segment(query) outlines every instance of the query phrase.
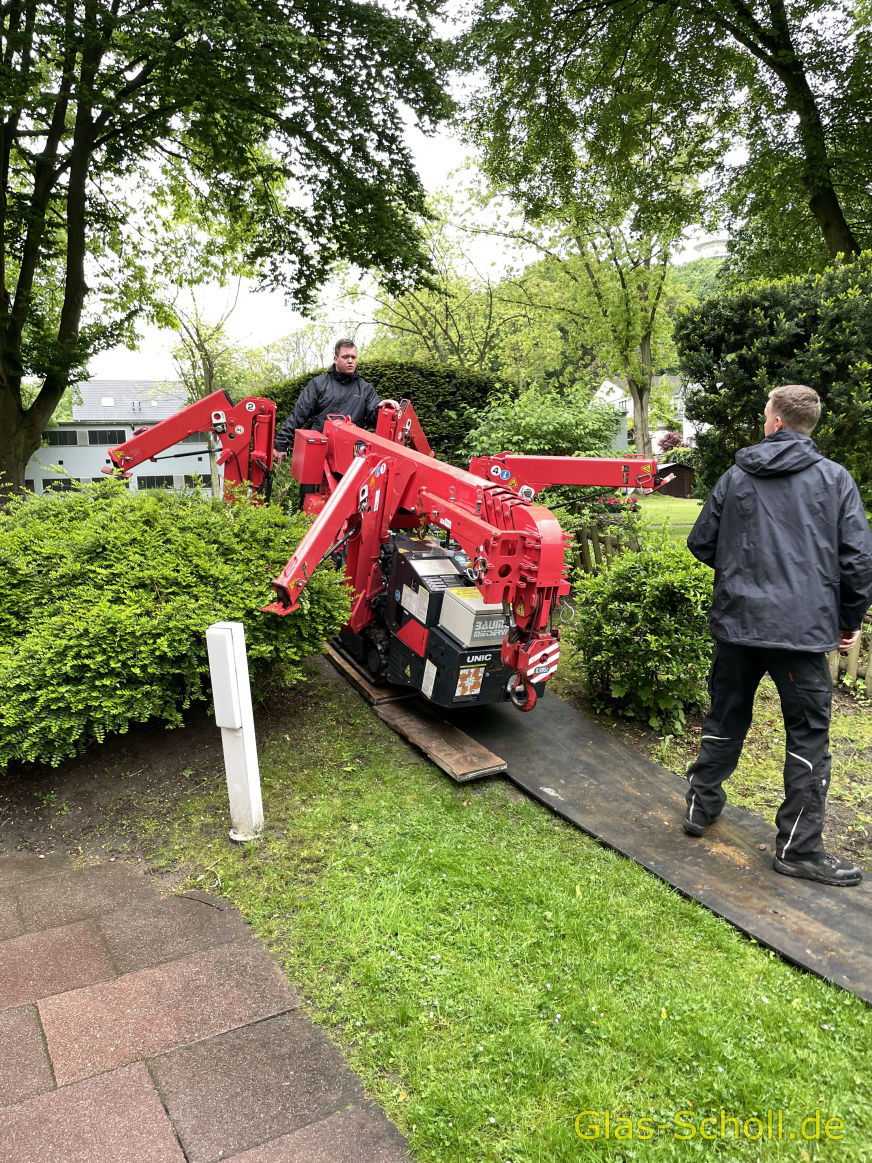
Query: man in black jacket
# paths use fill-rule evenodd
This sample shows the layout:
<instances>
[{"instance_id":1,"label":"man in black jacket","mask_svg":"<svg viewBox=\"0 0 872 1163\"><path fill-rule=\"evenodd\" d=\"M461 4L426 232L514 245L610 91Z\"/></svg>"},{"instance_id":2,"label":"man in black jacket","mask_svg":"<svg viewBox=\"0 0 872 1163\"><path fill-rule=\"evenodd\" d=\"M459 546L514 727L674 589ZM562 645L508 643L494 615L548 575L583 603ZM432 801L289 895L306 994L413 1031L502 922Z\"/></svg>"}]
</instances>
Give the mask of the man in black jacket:
<instances>
[{"instance_id":1,"label":"man in black jacket","mask_svg":"<svg viewBox=\"0 0 872 1163\"><path fill-rule=\"evenodd\" d=\"M689 769L684 831L698 837L717 820L727 798L722 785L736 767L751 720L755 690L767 671L778 688L787 738L784 771L785 798L778 812L774 867L779 873L834 885L855 885L861 881L862 869L825 851L822 839L826 795L830 778L829 728L832 686L826 655L832 649L848 650L858 638L863 617L872 600L872 535L856 485L845 468L821 456L810 436L820 416L820 399L810 387L791 385L774 389L765 408L764 441L738 452L733 466L717 481L687 541L692 554L716 571L710 625L716 648L709 679L711 709L703 724L699 756Z\"/></svg>"},{"instance_id":2,"label":"man in black jacket","mask_svg":"<svg viewBox=\"0 0 872 1163\"><path fill-rule=\"evenodd\" d=\"M296 430L301 427L322 432L328 415L350 416L353 423L360 426L372 425L377 417L380 401L372 384L360 378L357 372L357 350L353 339L341 338L334 345L334 363L331 369L311 379L304 387L290 415L282 426L275 438L276 461L280 462L292 447ZM398 407L394 400L384 401Z\"/></svg>"}]
</instances>

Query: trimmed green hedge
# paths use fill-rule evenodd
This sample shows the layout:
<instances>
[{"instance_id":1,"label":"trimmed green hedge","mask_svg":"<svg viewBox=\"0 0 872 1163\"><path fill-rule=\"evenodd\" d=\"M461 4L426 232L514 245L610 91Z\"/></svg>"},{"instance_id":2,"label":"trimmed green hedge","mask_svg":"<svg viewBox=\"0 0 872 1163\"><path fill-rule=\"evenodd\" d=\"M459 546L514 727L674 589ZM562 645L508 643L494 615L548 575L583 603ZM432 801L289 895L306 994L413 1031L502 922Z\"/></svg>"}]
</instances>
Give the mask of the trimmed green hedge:
<instances>
[{"instance_id":1,"label":"trimmed green hedge","mask_svg":"<svg viewBox=\"0 0 872 1163\"><path fill-rule=\"evenodd\" d=\"M205 631L213 622L230 620L244 623L253 688L276 667L286 683L302 678L302 664L347 618L348 600L338 573L320 569L308 584L298 613L283 617L260 612L273 595L269 582L287 562L309 522L302 516L289 517L278 508L240 502L227 506L199 495L182 495L167 491L129 492L120 482L108 481L74 492L22 497L0 513L0 567L5 575L0 605L0 771L14 761L39 761L56 765L91 741L154 717L179 726L184 708L211 697Z\"/></svg>"},{"instance_id":2,"label":"trimmed green hedge","mask_svg":"<svg viewBox=\"0 0 872 1163\"><path fill-rule=\"evenodd\" d=\"M812 436L823 454L845 465L854 476L868 505L872 500L872 268L872 254L866 253L853 263L833 265L819 275L754 283L737 291L714 296L684 312L676 325L675 336L682 373L689 386L685 405L689 419L713 426L699 434L696 467L701 485L709 489L731 463L737 449L763 439L763 412L769 390L782 384L803 383L815 388L825 405L821 423Z\"/></svg>"},{"instance_id":3,"label":"trimmed green hedge","mask_svg":"<svg viewBox=\"0 0 872 1163\"><path fill-rule=\"evenodd\" d=\"M454 464L464 463L459 451L470 431L477 423L496 384L491 377L458 367L434 363L362 359L357 367L361 377L373 384L380 398L410 399L436 457ZM319 369L298 377L282 382L264 390L262 394L277 403L277 426L281 425L288 416L302 389L311 378L327 369Z\"/></svg>"},{"instance_id":4,"label":"trimmed green hedge","mask_svg":"<svg viewBox=\"0 0 872 1163\"><path fill-rule=\"evenodd\" d=\"M613 558L607 567L582 577L577 585L578 611L568 635L580 654L580 670L593 703L601 710L647 721L654 729L682 732L686 711L704 706L707 697L706 682L713 646L707 627L713 587L713 571L692 557L687 548L664 539L652 539L638 552L627 550Z\"/></svg>"}]
</instances>

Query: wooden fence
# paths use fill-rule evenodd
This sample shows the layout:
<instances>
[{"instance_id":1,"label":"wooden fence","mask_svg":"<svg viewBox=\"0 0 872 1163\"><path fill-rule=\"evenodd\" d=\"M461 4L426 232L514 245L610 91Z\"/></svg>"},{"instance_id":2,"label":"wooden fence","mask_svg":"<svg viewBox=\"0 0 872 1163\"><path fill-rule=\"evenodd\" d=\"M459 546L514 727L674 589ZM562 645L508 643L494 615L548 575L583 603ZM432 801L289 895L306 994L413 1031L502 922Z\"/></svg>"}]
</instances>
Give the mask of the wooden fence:
<instances>
[{"instance_id":1,"label":"wooden fence","mask_svg":"<svg viewBox=\"0 0 872 1163\"><path fill-rule=\"evenodd\" d=\"M620 536L599 532L595 527L587 527L576 532L574 542L574 550L580 568L587 573L595 572L626 547L638 550L639 546L634 533L630 530ZM867 695L872 696L872 635L868 632L872 624L872 611L864 619L865 632L847 655L842 657L837 650L828 655L830 671L834 681L844 678L863 689Z\"/></svg>"},{"instance_id":2,"label":"wooden fence","mask_svg":"<svg viewBox=\"0 0 872 1163\"><path fill-rule=\"evenodd\" d=\"M635 533L631 530L619 536L598 531L595 527L586 527L574 533L574 550L580 568L587 573L596 572L604 563L608 563L616 554L627 548L638 550L639 546Z\"/></svg>"}]
</instances>

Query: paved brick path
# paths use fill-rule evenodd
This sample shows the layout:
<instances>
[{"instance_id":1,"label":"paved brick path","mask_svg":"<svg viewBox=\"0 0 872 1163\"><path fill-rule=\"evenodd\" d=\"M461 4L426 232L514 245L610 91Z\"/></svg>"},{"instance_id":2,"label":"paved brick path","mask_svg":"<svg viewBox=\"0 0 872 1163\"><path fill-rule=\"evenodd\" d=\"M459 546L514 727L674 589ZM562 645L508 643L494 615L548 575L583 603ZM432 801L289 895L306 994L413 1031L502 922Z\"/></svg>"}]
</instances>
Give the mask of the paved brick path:
<instances>
[{"instance_id":1,"label":"paved brick path","mask_svg":"<svg viewBox=\"0 0 872 1163\"><path fill-rule=\"evenodd\" d=\"M204 1163L227 1159L242 1163L397 1163L410 1159L403 1136L378 1108L364 1098L360 1083L329 1040L299 1009L299 997L237 913L220 900L198 893L162 899L142 875L118 862L79 870L63 856L0 855L0 1159L5 1163Z\"/></svg>"}]
</instances>

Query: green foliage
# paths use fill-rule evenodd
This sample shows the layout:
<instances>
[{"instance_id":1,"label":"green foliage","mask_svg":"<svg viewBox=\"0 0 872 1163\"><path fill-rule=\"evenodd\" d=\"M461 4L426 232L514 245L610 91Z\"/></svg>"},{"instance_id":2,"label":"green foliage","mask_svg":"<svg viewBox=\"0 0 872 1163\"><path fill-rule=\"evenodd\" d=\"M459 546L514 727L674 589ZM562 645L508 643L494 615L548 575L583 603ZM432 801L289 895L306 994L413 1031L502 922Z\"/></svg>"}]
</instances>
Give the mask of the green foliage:
<instances>
[{"instance_id":1,"label":"green foliage","mask_svg":"<svg viewBox=\"0 0 872 1163\"><path fill-rule=\"evenodd\" d=\"M466 41L467 61L482 79L467 101L467 115L490 172L517 191L533 216L555 199L576 199L594 170L607 172L609 188L635 198L640 212L632 226L641 233L659 233L651 224L674 209L687 226L726 205L734 222L743 224L739 258L745 270L780 274L799 271L870 244L870 152L872 137L868 132L872 53L869 3L814 0L808 4L758 4L750 0L708 0L703 4L664 5L641 0L591 0L567 7L553 0L476 0ZM659 152L659 165L639 167L652 144Z\"/></svg>"},{"instance_id":2,"label":"green foliage","mask_svg":"<svg viewBox=\"0 0 872 1163\"><path fill-rule=\"evenodd\" d=\"M563 393L553 388L535 385L517 394L503 393L494 395L486 410L468 436L464 447L470 456L506 451L521 454L568 455L580 454L595 455L606 453L613 448L621 418L610 406L591 403L593 385L581 384Z\"/></svg>"},{"instance_id":3,"label":"green foliage","mask_svg":"<svg viewBox=\"0 0 872 1163\"><path fill-rule=\"evenodd\" d=\"M854 475L868 503L872 495L872 354L872 252L852 263L833 266L816 276L757 282L737 292L721 294L685 312L676 326L676 339L682 371L690 387L685 401L688 418L713 426L698 436L698 472L702 486L709 488L731 462L737 449L763 439L763 411L769 390L784 383L804 383L816 389L824 404L824 415L813 436L823 454L845 465Z\"/></svg>"},{"instance_id":4,"label":"green foliage","mask_svg":"<svg viewBox=\"0 0 872 1163\"><path fill-rule=\"evenodd\" d=\"M591 352L583 332L585 320L578 312L576 285L563 274L561 263L551 257L529 264L530 232L501 226L501 264L505 273L496 281L476 266L469 254L470 235L490 233L495 213L489 197L474 189L467 192L472 203L445 195L430 200L433 221L425 227L433 275L430 286L405 288L399 296L376 295L375 321L380 325L366 347L366 358L451 363L526 387L532 382L570 384L589 368Z\"/></svg>"},{"instance_id":5,"label":"green foliage","mask_svg":"<svg viewBox=\"0 0 872 1163\"><path fill-rule=\"evenodd\" d=\"M591 699L598 708L646 721L654 728L681 732L687 710L703 706L706 696L706 679L713 646L707 630L713 583L712 571L695 560L684 546L653 538L640 552L628 551L613 558L606 568L582 578L578 585L578 613L569 635L581 656L580 664Z\"/></svg>"},{"instance_id":6,"label":"green foliage","mask_svg":"<svg viewBox=\"0 0 872 1163\"><path fill-rule=\"evenodd\" d=\"M485 407L495 384L491 377L453 365L410 361L372 360L363 359L358 366L359 375L373 384L381 399L410 400L421 423L425 434L437 458L456 464L460 463L460 449L470 430ZM277 403L277 424L283 423L305 384L323 368L275 385L261 393Z\"/></svg>"},{"instance_id":7,"label":"green foliage","mask_svg":"<svg viewBox=\"0 0 872 1163\"><path fill-rule=\"evenodd\" d=\"M406 138L410 121L426 132L451 109L441 83L440 45L432 32L425 3L390 9L374 0L264 0L242 5L235 0L95 0L87 6L18 0L3 14L0 235L3 258L0 303L0 469L22 484L25 463L68 381L81 377L92 355L123 342L134 345L136 320L159 311L156 282L168 275L143 222L197 224L189 235L201 259L194 277L201 282L230 267L255 272L264 284L283 285L298 306L310 304L316 289L339 263L379 270L394 291L415 280L426 267L419 224L425 201ZM28 415L20 412L21 375L37 376L43 387Z\"/></svg>"},{"instance_id":8,"label":"green foliage","mask_svg":"<svg viewBox=\"0 0 872 1163\"><path fill-rule=\"evenodd\" d=\"M695 302L715 294L719 288L719 275L724 262L723 258L701 257L673 267L671 279L671 291L678 297Z\"/></svg>"},{"instance_id":9,"label":"green foliage","mask_svg":"<svg viewBox=\"0 0 872 1163\"><path fill-rule=\"evenodd\" d=\"M288 518L278 508L238 502L230 506L201 497L158 490L131 494L118 482L109 481L71 493L47 493L14 501L0 516L0 562L5 578L0 604L0 770L16 760L58 763L91 741L155 716L177 726L185 707L210 697L205 631L214 621L243 621L253 685L276 666L287 683L301 678L301 665L344 620L348 606L339 575L319 569L305 589L299 613L283 617L260 612L272 595L269 583L286 562L306 527L305 517Z\"/></svg>"},{"instance_id":10,"label":"green foliage","mask_svg":"<svg viewBox=\"0 0 872 1163\"><path fill-rule=\"evenodd\" d=\"M685 446L675 446L659 456L658 460L663 463L678 464L686 465L692 468L696 469L696 449Z\"/></svg>"},{"instance_id":11,"label":"green foliage","mask_svg":"<svg viewBox=\"0 0 872 1163\"><path fill-rule=\"evenodd\" d=\"M639 498L633 495L625 495L614 489L585 488L577 490L582 496L573 503L570 515L571 521L564 528L592 528L602 532L620 533L624 532L637 533L641 526L641 504Z\"/></svg>"}]
</instances>

